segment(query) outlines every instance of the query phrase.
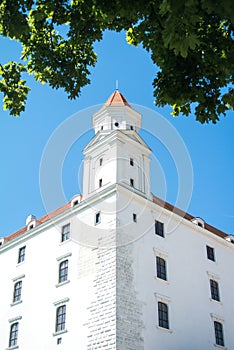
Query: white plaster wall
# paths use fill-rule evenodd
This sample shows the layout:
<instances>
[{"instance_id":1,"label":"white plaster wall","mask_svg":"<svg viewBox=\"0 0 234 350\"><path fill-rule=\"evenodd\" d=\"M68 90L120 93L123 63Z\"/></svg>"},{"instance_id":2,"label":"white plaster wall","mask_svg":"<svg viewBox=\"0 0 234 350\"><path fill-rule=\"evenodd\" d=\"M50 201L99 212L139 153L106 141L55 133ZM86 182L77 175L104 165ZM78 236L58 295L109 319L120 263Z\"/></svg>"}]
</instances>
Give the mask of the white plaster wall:
<instances>
[{"instance_id":1,"label":"white plaster wall","mask_svg":"<svg viewBox=\"0 0 234 350\"><path fill-rule=\"evenodd\" d=\"M170 235L165 232L165 239L154 234L153 220L160 217L160 221L167 223L168 218L165 211L155 205L153 210L147 207L142 211L145 204L137 202L133 196L131 201L120 216L122 238L126 233L133 242L128 245L129 259L132 263L134 274L134 288L138 303L142 302L143 319L142 336L144 340L144 349L155 350L155 343L161 349L185 350L214 349L215 337L211 314L219 315L224 321L224 330L225 344L228 349L234 348L234 337L232 332L234 307L232 301L234 286L231 272L234 261L234 250L232 245L199 227L184 220ZM169 307L169 317L171 332L157 328L158 321L157 310L157 300L155 293L164 297ZM155 250L164 254L167 262L168 282L156 278ZM220 276L219 282L221 303L210 300L210 289L208 271ZM208 260L206 254L206 244L214 247L216 255L216 263ZM130 223L133 211L139 215L137 224ZM120 208L127 200L119 195L117 200Z\"/></svg>"}]
</instances>

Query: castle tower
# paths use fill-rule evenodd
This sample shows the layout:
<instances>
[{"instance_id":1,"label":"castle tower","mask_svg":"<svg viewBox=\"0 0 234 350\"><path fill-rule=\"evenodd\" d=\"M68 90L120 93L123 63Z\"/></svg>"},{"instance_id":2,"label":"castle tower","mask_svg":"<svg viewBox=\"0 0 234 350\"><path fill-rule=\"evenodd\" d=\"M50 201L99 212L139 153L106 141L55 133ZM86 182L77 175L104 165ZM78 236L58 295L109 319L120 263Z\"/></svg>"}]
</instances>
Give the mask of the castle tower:
<instances>
[{"instance_id":1,"label":"castle tower","mask_svg":"<svg viewBox=\"0 0 234 350\"><path fill-rule=\"evenodd\" d=\"M91 196L109 186L115 184L120 184L150 199L150 160L149 156L151 152L149 148L139 135L138 132L141 127L141 115L133 109L121 93L117 89L97 113L93 115L93 127L95 131L95 136L86 147L83 152L85 156L84 161L83 194L84 198Z\"/></svg>"},{"instance_id":2,"label":"castle tower","mask_svg":"<svg viewBox=\"0 0 234 350\"><path fill-rule=\"evenodd\" d=\"M126 99L119 91L115 91L93 118L94 136L84 150L83 195L76 195L68 203L39 219L32 215L28 216L24 227L6 237L0 239L0 260L1 276L0 299L0 349L15 350L69 350L73 349L88 350L188 350L234 349L233 317L234 311L233 301L234 283L231 270L234 263L234 238L210 225L200 218L195 217L152 195L150 191L150 149L138 133L141 127L141 115L133 109ZM174 229L168 230L168 222Z\"/></svg>"}]
</instances>

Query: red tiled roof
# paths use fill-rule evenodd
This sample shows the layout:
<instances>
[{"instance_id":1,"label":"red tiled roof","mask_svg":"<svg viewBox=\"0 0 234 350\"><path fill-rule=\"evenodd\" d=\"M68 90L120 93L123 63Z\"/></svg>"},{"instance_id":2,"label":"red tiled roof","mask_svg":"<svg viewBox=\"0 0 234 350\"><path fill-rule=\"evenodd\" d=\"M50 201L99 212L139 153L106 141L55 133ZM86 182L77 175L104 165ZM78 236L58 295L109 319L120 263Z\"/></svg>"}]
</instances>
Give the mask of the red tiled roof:
<instances>
[{"instance_id":1,"label":"red tiled roof","mask_svg":"<svg viewBox=\"0 0 234 350\"><path fill-rule=\"evenodd\" d=\"M50 213L45 215L36 221L36 226L37 226L47 221L51 218L56 216L60 214L71 207L71 202L69 202L60 207ZM27 226L24 227L10 235L4 238L4 243L14 239L27 231Z\"/></svg>"},{"instance_id":2,"label":"red tiled roof","mask_svg":"<svg viewBox=\"0 0 234 350\"><path fill-rule=\"evenodd\" d=\"M160 206L190 221L195 218L191 214L187 213L182 210L159 198L155 196L153 196L153 202ZM35 221L37 226L62 213L71 207L71 202L69 202L48 214L45 215L41 218ZM222 238L226 238L228 235L222 231L206 223L205 224L205 229ZM8 242L14 239L27 231L27 225L19 230L8 236L4 238L4 243Z\"/></svg>"},{"instance_id":3,"label":"red tiled roof","mask_svg":"<svg viewBox=\"0 0 234 350\"><path fill-rule=\"evenodd\" d=\"M186 219L190 221L195 218L191 214L187 213L180 209L174 206L167 202L166 202L159 198L155 196L153 196L153 202L166 209ZM220 237L225 238L229 235L220 230L206 223L205 224L204 228L207 230Z\"/></svg>"},{"instance_id":4,"label":"red tiled roof","mask_svg":"<svg viewBox=\"0 0 234 350\"><path fill-rule=\"evenodd\" d=\"M124 105L129 107L132 108L131 106L123 95L117 90L108 98L104 105L107 106L124 106Z\"/></svg>"}]
</instances>

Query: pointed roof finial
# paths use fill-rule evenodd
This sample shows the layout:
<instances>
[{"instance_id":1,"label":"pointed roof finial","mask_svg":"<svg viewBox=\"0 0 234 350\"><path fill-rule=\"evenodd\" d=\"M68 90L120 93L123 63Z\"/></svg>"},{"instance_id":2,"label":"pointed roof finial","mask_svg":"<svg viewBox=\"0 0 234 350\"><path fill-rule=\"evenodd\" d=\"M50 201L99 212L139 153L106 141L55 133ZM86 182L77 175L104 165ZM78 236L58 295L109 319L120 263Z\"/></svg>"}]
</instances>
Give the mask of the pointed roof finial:
<instances>
[{"instance_id":1,"label":"pointed roof finial","mask_svg":"<svg viewBox=\"0 0 234 350\"><path fill-rule=\"evenodd\" d=\"M116 80L116 90L118 90L118 80Z\"/></svg>"}]
</instances>

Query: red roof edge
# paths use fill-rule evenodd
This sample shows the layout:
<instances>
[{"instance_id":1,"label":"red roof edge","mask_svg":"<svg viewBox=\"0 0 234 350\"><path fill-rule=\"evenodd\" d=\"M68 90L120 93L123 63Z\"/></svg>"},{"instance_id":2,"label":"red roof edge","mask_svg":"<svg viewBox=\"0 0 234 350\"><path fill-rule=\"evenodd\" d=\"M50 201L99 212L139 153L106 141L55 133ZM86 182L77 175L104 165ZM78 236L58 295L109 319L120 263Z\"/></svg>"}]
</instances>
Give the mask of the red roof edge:
<instances>
[{"instance_id":1,"label":"red roof edge","mask_svg":"<svg viewBox=\"0 0 234 350\"><path fill-rule=\"evenodd\" d=\"M191 214L187 213L180 209L161 199L153 195L153 202L161 207L162 207L176 214L185 219L190 221L195 218ZM38 226L43 223L60 214L67 210L71 207L71 200L60 207L53 211L48 214L45 215L36 221L36 226ZM225 238L229 236L229 235L218 229L209 224L205 223L205 229L206 229L212 233L222 238ZM27 232L27 226L26 226L8 236L4 238L4 243L8 242L18 237L24 233Z\"/></svg>"},{"instance_id":2,"label":"red roof edge","mask_svg":"<svg viewBox=\"0 0 234 350\"><path fill-rule=\"evenodd\" d=\"M157 197L153 195L153 202L166 209L190 221L195 218L195 217L188 213L184 211ZM205 222L205 229L222 238L225 238L229 236L229 235L218 229L210 225Z\"/></svg>"},{"instance_id":3,"label":"red roof edge","mask_svg":"<svg viewBox=\"0 0 234 350\"><path fill-rule=\"evenodd\" d=\"M71 201L69 201L69 202L65 204L53 211L45 215L36 221L36 226L38 226L43 223L56 216L60 214L71 207ZM27 231L27 226L26 226L22 228L8 236L4 238L4 243L8 242L16 238L21 235Z\"/></svg>"}]
</instances>

